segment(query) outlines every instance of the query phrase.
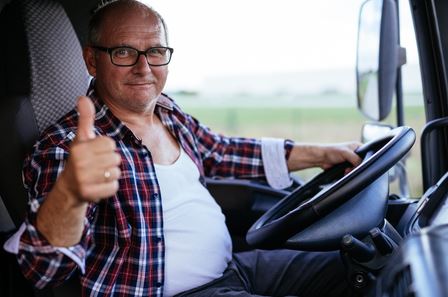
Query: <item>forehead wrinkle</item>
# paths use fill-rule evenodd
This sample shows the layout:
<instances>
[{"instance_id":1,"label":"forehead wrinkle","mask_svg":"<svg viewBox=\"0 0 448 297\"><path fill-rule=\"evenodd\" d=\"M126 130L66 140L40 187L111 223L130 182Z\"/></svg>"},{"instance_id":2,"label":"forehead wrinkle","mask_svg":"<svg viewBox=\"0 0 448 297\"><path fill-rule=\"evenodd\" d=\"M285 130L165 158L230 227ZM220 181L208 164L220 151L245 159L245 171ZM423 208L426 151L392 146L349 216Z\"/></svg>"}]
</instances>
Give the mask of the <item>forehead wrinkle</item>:
<instances>
[{"instance_id":1,"label":"forehead wrinkle","mask_svg":"<svg viewBox=\"0 0 448 297\"><path fill-rule=\"evenodd\" d=\"M124 26L120 26L113 28L114 33L145 33L153 33L157 34L161 33L161 28L159 25L155 26L139 25L128 25Z\"/></svg>"},{"instance_id":2,"label":"forehead wrinkle","mask_svg":"<svg viewBox=\"0 0 448 297\"><path fill-rule=\"evenodd\" d=\"M125 45L135 44L136 40L149 40L156 41L157 45L167 42L165 36L162 24L158 20L151 17L142 18L139 16L133 19L127 19L114 23L110 22L106 23L104 35L102 33L102 42ZM110 24L110 27L106 26Z\"/></svg>"},{"instance_id":3,"label":"forehead wrinkle","mask_svg":"<svg viewBox=\"0 0 448 297\"><path fill-rule=\"evenodd\" d=\"M145 38L147 37L152 38L156 37L160 38L160 42L167 42L164 33L164 29L162 24L158 17L151 12L145 11L140 11L133 9L126 9L120 13L122 15L117 15L118 11L114 10L108 15L103 23L104 36L107 39L115 39L114 36L117 37L121 36L130 38L135 34L139 38Z\"/></svg>"},{"instance_id":4,"label":"forehead wrinkle","mask_svg":"<svg viewBox=\"0 0 448 297\"><path fill-rule=\"evenodd\" d=\"M123 46L130 46L134 47L139 45L141 46L147 42L150 42L149 45L154 46L159 46L164 44L165 40L164 36L160 30L137 30L133 29L131 30L120 30L116 32L113 32L113 38L110 38L109 41L115 44Z\"/></svg>"}]
</instances>

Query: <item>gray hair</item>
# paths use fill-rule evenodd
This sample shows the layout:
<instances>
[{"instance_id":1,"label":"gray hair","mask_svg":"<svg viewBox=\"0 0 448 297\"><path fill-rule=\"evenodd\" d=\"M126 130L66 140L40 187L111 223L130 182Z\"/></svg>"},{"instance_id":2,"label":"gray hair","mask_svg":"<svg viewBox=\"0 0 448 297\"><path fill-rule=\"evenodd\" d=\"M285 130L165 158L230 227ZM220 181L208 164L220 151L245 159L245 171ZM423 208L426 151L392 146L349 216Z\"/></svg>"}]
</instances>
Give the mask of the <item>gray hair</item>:
<instances>
[{"instance_id":1,"label":"gray hair","mask_svg":"<svg viewBox=\"0 0 448 297\"><path fill-rule=\"evenodd\" d=\"M113 10L122 6L144 9L153 14L158 18L163 28L165 36L166 41L168 44L168 32L166 24L163 18L157 11L152 8L138 1L134 0L101 0L93 11L88 27L88 39L87 41L89 45L98 45L100 40L101 26L104 21L105 17Z\"/></svg>"}]
</instances>

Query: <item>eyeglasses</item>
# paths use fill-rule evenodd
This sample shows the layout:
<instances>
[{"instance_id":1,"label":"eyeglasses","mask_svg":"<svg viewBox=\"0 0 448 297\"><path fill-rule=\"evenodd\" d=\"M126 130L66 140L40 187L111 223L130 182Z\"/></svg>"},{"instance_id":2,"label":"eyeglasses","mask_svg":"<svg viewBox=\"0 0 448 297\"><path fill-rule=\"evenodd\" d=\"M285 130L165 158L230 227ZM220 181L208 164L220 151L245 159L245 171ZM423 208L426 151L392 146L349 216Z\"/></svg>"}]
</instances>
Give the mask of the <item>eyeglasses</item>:
<instances>
[{"instance_id":1,"label":"eyeglasses","mask_svg":"<svg viewBox=\"0 0 448 297\"><path fill-rule=\"evenodd\" d=\"M151 47L144 51L140 51L134 48L125 46L121 47L115 47L109 48L98 46L92 46L92 48L102 51L107 52L110 56L111 61L114 65L119 66L132 66L137 64L140 55L145 55L148 65L153 66L163 66L169 64L174 49L169 47Z\"/></svg>"}]
</instances>

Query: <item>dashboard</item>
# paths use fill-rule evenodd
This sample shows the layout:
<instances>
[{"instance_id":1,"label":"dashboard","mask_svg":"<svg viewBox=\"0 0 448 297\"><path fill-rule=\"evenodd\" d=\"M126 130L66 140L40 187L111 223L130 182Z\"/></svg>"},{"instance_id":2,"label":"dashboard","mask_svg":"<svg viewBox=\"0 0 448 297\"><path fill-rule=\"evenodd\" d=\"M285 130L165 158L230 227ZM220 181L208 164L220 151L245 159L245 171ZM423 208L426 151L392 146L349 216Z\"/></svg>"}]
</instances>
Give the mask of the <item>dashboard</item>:
<instances>
[{"instance_id":1,"label":"dashboard","mask_svg":"<svg viewBox=\"0 0 448 297\"><path fill-rule=\"evenodd\" d=\"M418 204L407 229L409 233L392 256L390 261L384 270L370 296L381 297L444 297L448 296L448 284L445 280L448 272L448 172L433 186L427 190L420 200Z\"/></svg>"}]
</instances>

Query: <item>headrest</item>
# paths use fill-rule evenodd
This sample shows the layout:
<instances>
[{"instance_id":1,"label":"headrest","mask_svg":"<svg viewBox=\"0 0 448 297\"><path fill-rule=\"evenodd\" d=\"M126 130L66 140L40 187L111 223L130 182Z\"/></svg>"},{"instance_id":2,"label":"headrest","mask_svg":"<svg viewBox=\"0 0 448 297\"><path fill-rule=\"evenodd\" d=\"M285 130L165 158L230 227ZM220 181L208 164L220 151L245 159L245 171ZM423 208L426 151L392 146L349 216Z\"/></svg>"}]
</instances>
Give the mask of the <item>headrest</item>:
<instances>
[{"instance_id":1,"label":"headrest","mask_svg":"<svg viewBox=\"0 0 448 297\"><path fill-rule=\"evenodd\" d=\"M6 28L20 38L8 38L6 43L13 42L8 47L11 59L7 63L6 71L12 75L9 79L13 80L8 96L22 95L28 97L33 108L37 126L40 132L75 106L76 97L85 94L89 81L89 77L82 56L81 46L71 23L62 6L58 2L47 0L27 0L23 1L12 1L7 10L8 14Z\"/></svg>"},{"instance_id":2,"label":"headrest","mask_svg":"<svg viewBox=\"0 0 448 297\"><path fill-rule=\"evenodd\" d=\"M40 133L48 126L56 121L75 106L76 97L85 94L88 88L89 78L82 56L82 52L80 44L68 17L60 4L49 0L13 0L2 9L0 16L0 36L2 43L0 50L0 127L2 131L2 144L0 148L0 166L4 173L0 181L0 196L16 226L20 223L25 212L27 201L27 196L23 188L21 172L24 155L31 147Z\"/></svg>"}]
</instances>

